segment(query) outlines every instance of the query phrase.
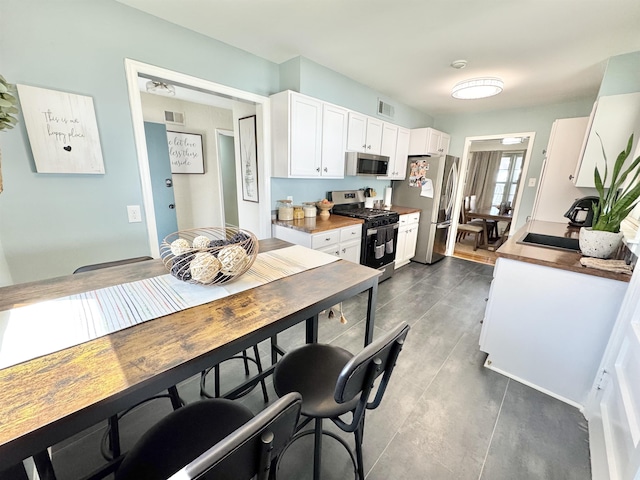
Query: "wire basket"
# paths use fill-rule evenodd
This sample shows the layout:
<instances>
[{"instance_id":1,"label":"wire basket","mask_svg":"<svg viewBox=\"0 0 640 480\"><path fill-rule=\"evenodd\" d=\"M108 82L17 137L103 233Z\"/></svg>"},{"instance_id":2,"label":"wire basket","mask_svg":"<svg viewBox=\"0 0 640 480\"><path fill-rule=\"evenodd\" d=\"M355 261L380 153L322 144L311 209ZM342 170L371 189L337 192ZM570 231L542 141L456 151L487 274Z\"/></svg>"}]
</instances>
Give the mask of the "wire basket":
<instances>
[{"instance_id":1,"label":"wire basket","mask_svg":"<svg viewBox=\"0 0 640 480\"><path fill-rule=\"evenodd\" d=\"M219 285L233 281L249 270L258 255L258 241L254 233L232 226L212 227L183 230L167 235L160 246L160 254L166 268L174 277L186 282L205 285Z\"/></svg>"}]
</instances>

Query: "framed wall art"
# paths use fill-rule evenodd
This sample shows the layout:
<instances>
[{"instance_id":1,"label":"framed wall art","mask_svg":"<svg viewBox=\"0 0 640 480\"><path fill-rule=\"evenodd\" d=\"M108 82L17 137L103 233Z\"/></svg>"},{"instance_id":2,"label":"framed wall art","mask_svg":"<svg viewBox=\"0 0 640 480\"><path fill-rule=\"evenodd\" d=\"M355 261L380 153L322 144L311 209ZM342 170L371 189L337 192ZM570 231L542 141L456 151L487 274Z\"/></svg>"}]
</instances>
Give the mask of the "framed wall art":
<instances>
[{"instance_id":1,"label":"framed wall art","mask_svg":"<svg viewBox=\"0 0 640 480\"><path fill-rule=\"evenodd\" d=\"M241 168L243 201L259 202L258 179L257 150L256 115L245 117L239 119L239 141Z\"/></svg>"},{"instance_id":2,"label":"framed wall art","mask_svg":"<svg viewBox=\"0 0 640 480\"><path fill-rule=\"evenodd\" d=\"M205 174L202 135L181 132L167 131L167 137L171 167L171 172L178 174Z\"/></svg>"},{"instance_id":3,"label":"framed wall art","mask_svg":"<svg viewBox=\"0 0 640 480\"><path fill-rule=\"evenodd\" d=\"M92 97L24 85L17 85L21 106L37 172L42 173L103 174L105 172L93 101Z\"/></svg>"}]
</instances>

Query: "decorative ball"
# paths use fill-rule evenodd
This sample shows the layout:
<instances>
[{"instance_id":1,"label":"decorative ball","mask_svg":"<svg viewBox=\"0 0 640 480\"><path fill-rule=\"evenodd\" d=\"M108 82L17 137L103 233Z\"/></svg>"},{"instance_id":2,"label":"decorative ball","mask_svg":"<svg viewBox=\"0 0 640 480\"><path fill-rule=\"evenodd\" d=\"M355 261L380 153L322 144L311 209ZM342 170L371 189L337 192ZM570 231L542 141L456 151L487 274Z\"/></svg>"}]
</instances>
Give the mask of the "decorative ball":
<instances>
[{"instance_id":1,"label":"decorative ball","mask_svg":"<svg viewBox=\"0 0 640 480\"><path fill-rule=\"evenodd\" d=\"M203 283L209 283L214 279L221 269L221 262L215 257L209 253L199 252L194 257L190 264L190 270L193 280Z\"/></svg>"},{"instance_id":2,"label":"decorative ball","mask_svg":"<svg viewBox=\"0 0 640 480\"><path fill-rule=\"evenodd\" d=\"M218 259L221 265L221 272L225 274L233 274L244 267L249 260L249 258L244 248L238 245L230 245L220 250L218 254Z\"/></svg>"},{"instance_id":3,"label":"decorative ball","mask_svg":"<svg viewBox=\"0 0 640 480\"><path fill-rule=\"evenodd\" d=\"M218 240L214 240L210 241L209 246L210 248L221 247L226 245L229 243L225 240L219 239Z\"/></svg>"},{"instance_id":4,"label":"decorative ball","mask_svg":"<svg viewBox=\"0 0 640 480\"><path fill-rule=\"evenodd\" d=\"M188 281L192 279L192 276L190 270L190 263L193 258L196 255L191 252L176 256L173 260L171 268L171 272L175 277L180 279L184 281Z\"/></svg>"},{"instance_id":5,"label":"decorative ball","mask_svg":"<svg viewBox=\"0 0 640 480\"><path fill-rule=\"evenodd\" d=\"M233 235L229 241L229 243L233 244L240 243L244 242L250 239L249 235L246 234L242 232L237 232L237 233Z\"/></svg>"},{"instance_id":6,"label":"decorative ball","mask_svg":"<svg viewBox=\"0 0 640 480\"><path fill-rule=\"evenodd\" d=\"M203 235L201 235L194 238L192 244L193 248L199 250L204 250L208 248L209 248L210 240L209 238Z\"/></svg>"},{"instance_id":7,"label":"decorative ball","mask_svg":"<svg viewBox=\"0 0 640 480\"><path fill-rule=\"evenodd\" d=\"M176 256L180 255L187 252L191 251L191 245L186 239L179 238L171 243L170 249L172 254Z\"/></svg>"}]
</instances>

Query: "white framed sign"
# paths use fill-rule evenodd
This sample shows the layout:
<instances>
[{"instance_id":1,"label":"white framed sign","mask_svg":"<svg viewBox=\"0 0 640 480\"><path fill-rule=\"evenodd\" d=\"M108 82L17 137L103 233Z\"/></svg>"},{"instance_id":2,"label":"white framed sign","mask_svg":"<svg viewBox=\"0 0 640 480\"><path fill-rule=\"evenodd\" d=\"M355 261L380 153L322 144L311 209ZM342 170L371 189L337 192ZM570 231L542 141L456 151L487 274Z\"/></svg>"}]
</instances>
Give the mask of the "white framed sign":
<instances>
[{"instance_id":1,"label":"white framed sign","mask_svg":"<svg viewBox=\"0 0 640 480\"><path fill-rule=\"evenodd\" d=\"M204 163L202 139L202 135L171 131L167 131L167 136L171 169L171 173L184 174L204 174Z\"/></svg>"},{"instance_id":2,"label":"white framed sign","mask_svg":"<svg viewBox=\"0 0 640 480\"><path fill-rule=\"evenodd\" d=\"M105 172L93 101L91 97L24 85L17 85L21 106L37 172L42 173L104 174Z\"/></svg>"}]
</instances>

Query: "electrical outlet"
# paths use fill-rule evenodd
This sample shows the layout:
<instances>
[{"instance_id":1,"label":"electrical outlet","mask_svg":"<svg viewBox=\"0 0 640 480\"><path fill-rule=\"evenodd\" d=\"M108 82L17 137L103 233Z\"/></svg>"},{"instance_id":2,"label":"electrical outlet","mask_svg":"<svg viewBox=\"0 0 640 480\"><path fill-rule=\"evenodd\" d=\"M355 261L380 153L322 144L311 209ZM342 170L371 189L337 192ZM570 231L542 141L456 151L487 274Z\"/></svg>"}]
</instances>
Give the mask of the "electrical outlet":
<instances>
[{"instance_id":1,"label":"electrical outlet","mask_svg":"<svg viewBox=\"0 0 640 480\"><path fill-rule=\"evenodd\" d=\"M127 207L128 219L129 223L138 223L142 221L141 214L141 209L139 205L128 205Z\"/></svg>"},{"instance_id":2,"label":"electrical outlet","mask_svg":"<svg viewBox=\"0 0 640 480\"><path fill-rule=\"evenodd\" d=\"M528 183L528 187L535 187L537 178L529 178Z\"/></svg>"}]
</instances>

